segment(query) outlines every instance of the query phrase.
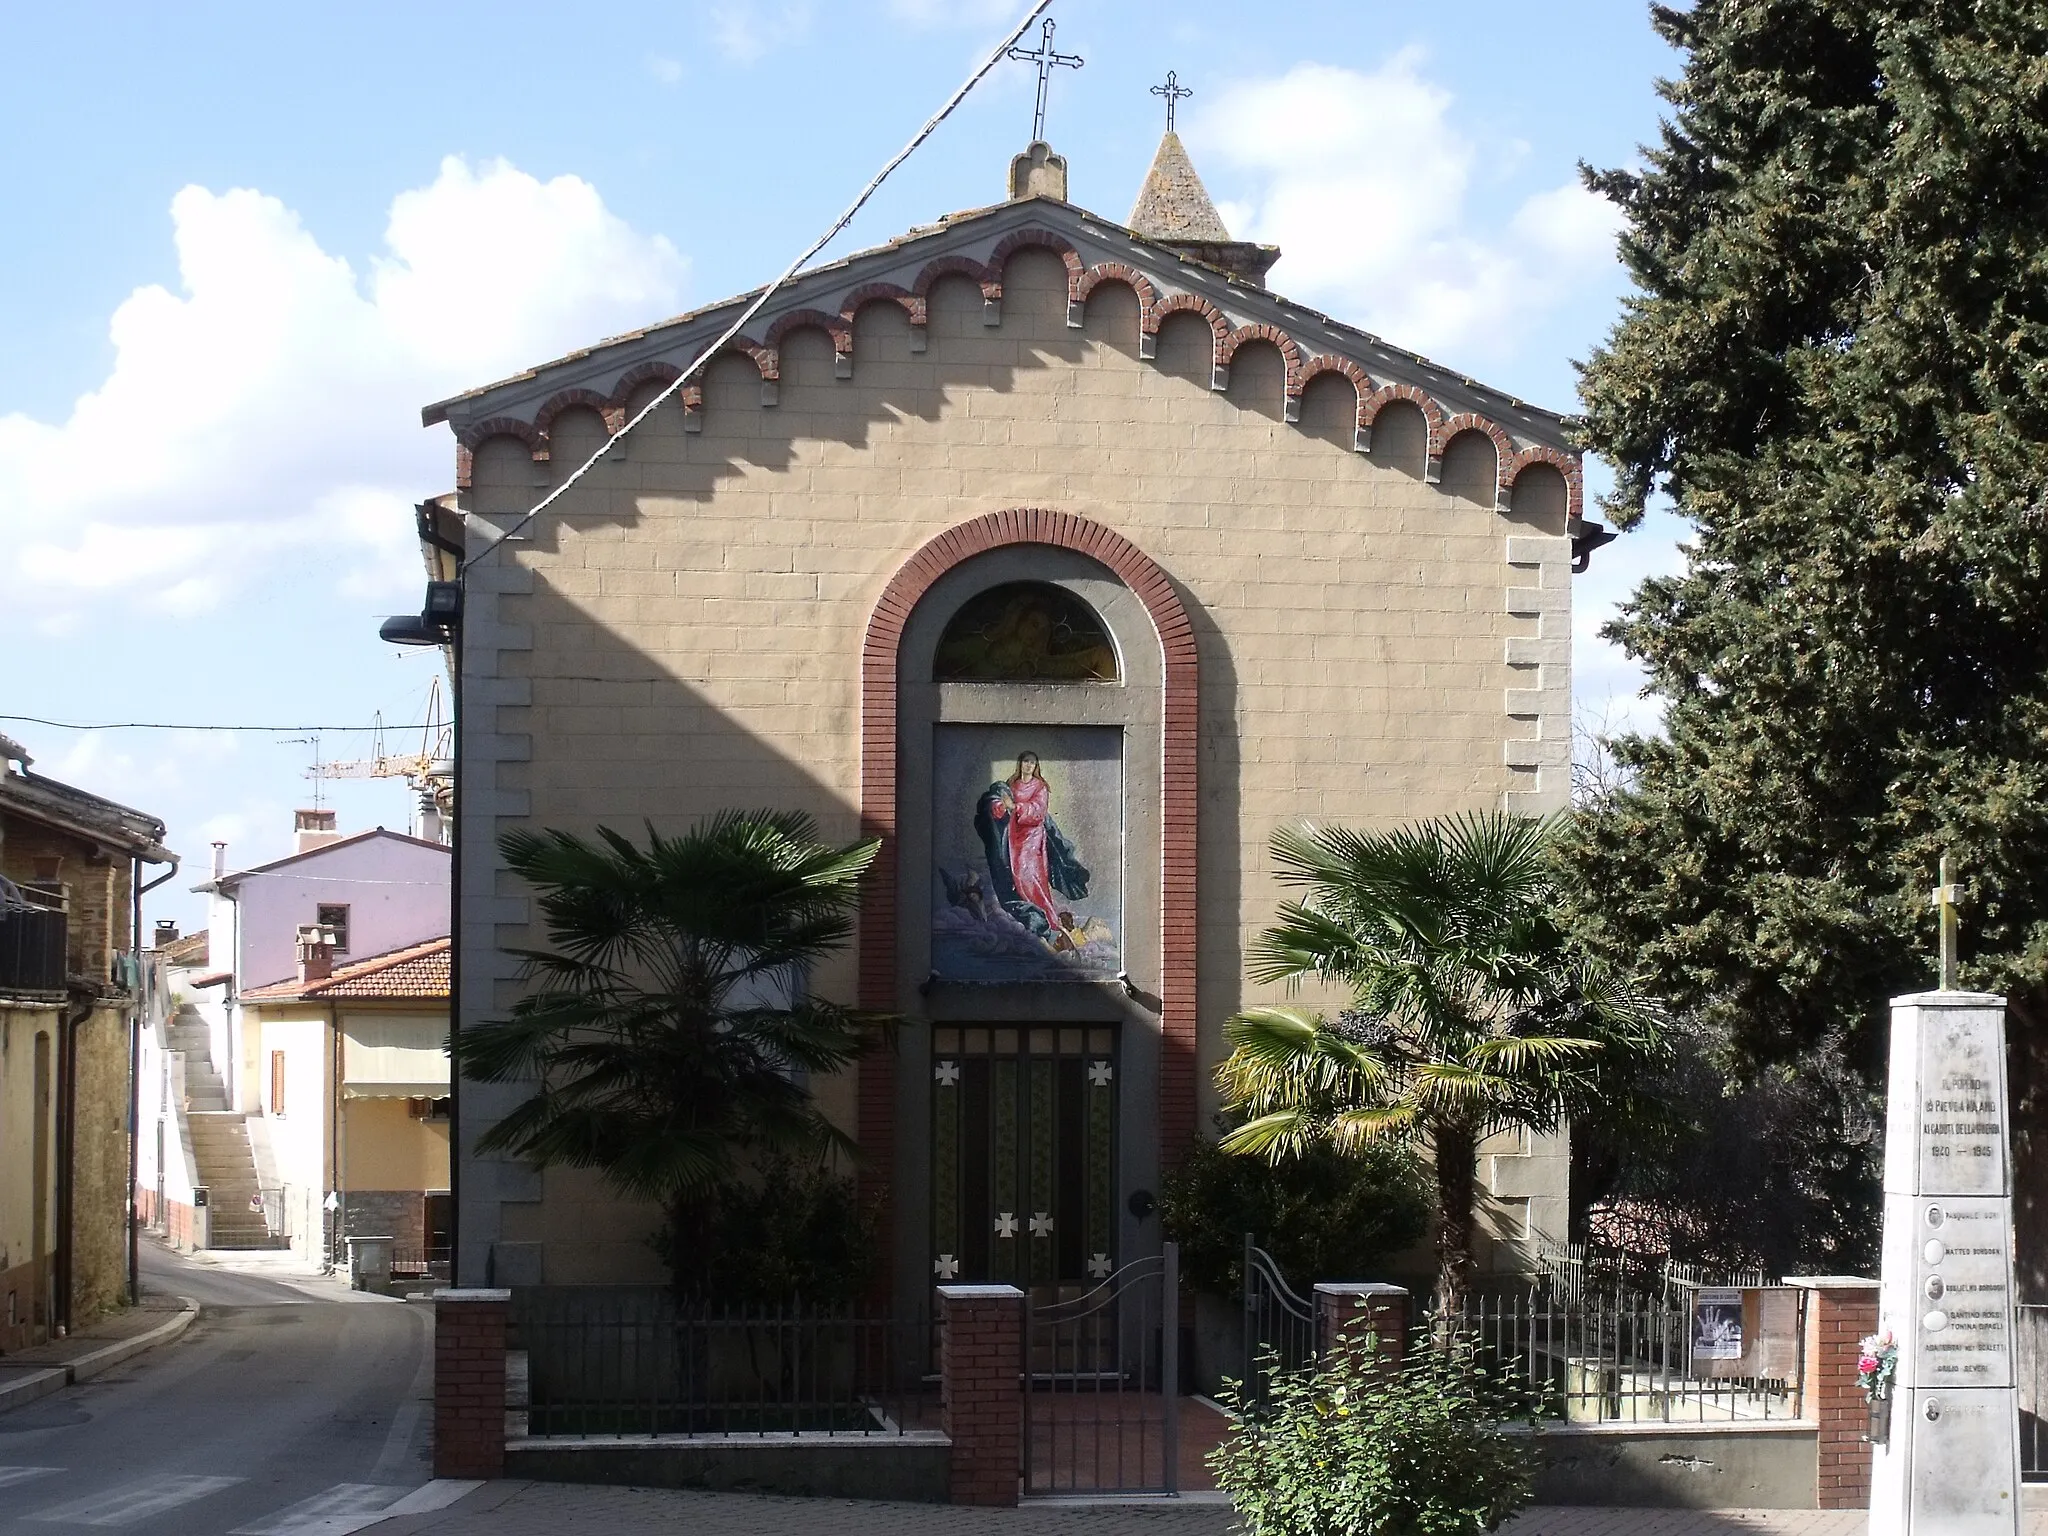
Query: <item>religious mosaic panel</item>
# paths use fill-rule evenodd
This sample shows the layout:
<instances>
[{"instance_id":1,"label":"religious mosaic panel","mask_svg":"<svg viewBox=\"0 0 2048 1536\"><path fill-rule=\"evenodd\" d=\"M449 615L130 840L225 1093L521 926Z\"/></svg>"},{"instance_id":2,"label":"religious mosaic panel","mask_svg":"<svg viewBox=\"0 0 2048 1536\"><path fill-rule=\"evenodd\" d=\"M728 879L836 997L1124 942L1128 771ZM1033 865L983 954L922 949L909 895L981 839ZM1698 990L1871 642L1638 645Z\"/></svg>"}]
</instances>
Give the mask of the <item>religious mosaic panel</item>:
<instances>
[{"instance_id":1,"label":"religious mosaic panel","mask_svg":"<svg viewBox=\"0 0 2048 1536\"><path fill-rule=\"evenodd\" d=\"M934 658L935 681L1040 682L1115 682L1119 674L1115 648L1101 620L1083 599L1054 583L1020 582L994 586L967 600L948 624Z\"/></svg>"},{"instance_id":2,"label":"religious mosaic panel","mask_svg":"<svg viewBox=\"0 0 2048 1536\"><path fill-rule=\"evenodd\" d=\"M938 1281L1001 1282L1026 1287L1084 1287L1111 1274L1114 1264L1116 1033L1109 1027L941 1027L934 1028L932 1060L933 1275Z\"/></svg>"},{"instance_id":3,"label":"religious mosaic panel","mask_svg":"<svg viewBox=\"0 0 2048 1536\"><path fill-rule=\"evenodd\" d=\"M1124 819L1122 733L1114 727L943 725L937 728L934 755L933 849L938 868L933 886L931 950L933 973L947 981L988 982L1113 979L1123 970L1121 947Z\"/></svg>"}]
</instances>

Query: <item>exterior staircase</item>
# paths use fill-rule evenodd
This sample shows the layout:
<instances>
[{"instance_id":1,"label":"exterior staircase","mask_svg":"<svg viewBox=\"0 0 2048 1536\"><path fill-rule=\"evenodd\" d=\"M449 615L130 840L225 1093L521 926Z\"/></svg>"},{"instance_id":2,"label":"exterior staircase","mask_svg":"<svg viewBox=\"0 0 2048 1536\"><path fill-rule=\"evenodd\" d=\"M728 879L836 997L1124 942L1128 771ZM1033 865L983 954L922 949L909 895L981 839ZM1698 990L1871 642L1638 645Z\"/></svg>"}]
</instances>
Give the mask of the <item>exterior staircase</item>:
<instances>
[{"instance_id":1,"label":"exterior staircase","mask_svg":"<svg viewBox=\"0 0 2048 1536\"><path fill-rule=\"evenodd\" d=\"M261 1210L251 1208L260 1192L245 1114L228 1109L222 1076L211 1061L209 1029L203 1017L188 1005L179 1009L168 1028L169 1049L184 1053L184 1114L197 1175L208 1191L208 1247L216 1249L276 1249L288 1246L285 1239L273 1234Z\"/></svg>"}]
</instances>

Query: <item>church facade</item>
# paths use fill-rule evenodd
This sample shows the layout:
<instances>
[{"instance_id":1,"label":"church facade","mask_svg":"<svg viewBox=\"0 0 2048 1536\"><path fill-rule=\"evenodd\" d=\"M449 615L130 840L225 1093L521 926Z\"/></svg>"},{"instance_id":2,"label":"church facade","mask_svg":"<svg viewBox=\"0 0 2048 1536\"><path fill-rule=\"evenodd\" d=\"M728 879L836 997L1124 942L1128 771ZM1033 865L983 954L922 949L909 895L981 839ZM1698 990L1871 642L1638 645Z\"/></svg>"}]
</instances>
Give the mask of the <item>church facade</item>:
<instances>
[{"instance_id":1,"label":"church facade","mask_svg":"<svg viewBox=\"0 0 2048 1536\"><path fill-rule=\"evenodd\" d=\"M1581 518L1580 466L1560 419L1267 291L1274 250L1232 241L1171 134L1128 225L1070 205L1061 161L1038 144L1013 166L1010 197L796 277L749 328L552 507L467 571L461 652L459 1025L502 1014L518 993L511 948L545 944L526 894L499 865L495 839L510 826L675 830L726 807L802 808L830 839L881 838L852 949L807 984L905 1020L894 1047L813 1092L861 1144L863 1182L885 1211L893 1291L909 1301L943 1278L1074 1286L1157 1248L1159 1177L1211 1123L1224 1020L1266 995L1243 979L1245 950L1281 899L1267 852L1275 828L1305 819L1379 828L1462 810L1555 811L1569 798L1570 574L1598 531ZM433 539L475 555L513 526L731 323L744 297L629 334L427 409L456 434L458 489L433 515ZM654 1280L653 1212L618 1203L592 1175L476 1155L474 1140L524 1095L517 1087L464 1083L459 1120L459 1284L527 1285ZM1493 1264L1513 1268L1566 1223L1563 1136L1489 1144L1480 1171Z\"/></svg>"}]
</instances>

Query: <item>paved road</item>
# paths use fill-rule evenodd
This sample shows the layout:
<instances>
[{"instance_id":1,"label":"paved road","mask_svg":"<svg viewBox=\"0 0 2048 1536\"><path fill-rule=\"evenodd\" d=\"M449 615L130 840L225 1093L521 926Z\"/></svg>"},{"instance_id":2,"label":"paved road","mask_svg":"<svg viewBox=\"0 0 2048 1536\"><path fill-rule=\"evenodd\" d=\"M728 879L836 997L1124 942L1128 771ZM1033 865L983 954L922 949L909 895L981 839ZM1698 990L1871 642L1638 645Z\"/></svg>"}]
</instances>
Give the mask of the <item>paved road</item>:
<instances>
[{"instance_id":1,"label":"paved road","mask_svg":"<svg viewBox=\"0 0 2048 1536\"><path fill-rule=\"evenodd\" d=\"M7 1536L60 1536L65 1529L130 1531L158 1536L306 1536L353 1523L333 1518L384 1509L429 1480L426 1446L431 1388L431 1323L423 1307L379 1299L324 1299L319 1288L199 1266L145 1245L144 1287L198 1300L202 1314L182 1341L147 1353L102 1377L0 1416L0 1532Z\"/></svg>"}]
</instances>

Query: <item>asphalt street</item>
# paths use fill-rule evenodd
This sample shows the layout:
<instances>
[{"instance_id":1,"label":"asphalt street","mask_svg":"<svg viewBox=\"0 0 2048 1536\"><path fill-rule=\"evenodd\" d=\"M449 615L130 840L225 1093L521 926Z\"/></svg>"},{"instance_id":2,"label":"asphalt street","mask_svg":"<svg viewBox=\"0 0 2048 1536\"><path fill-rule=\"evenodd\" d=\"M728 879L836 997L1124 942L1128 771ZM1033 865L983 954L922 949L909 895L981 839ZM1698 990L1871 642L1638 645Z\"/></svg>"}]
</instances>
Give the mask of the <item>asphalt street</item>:
<instances>
[{"instance_id":1,"label":"asphalt street","mask_svg":"<svg viewBox=\"0 0 2048 1536\"><path fill-rule=\"evenodd\" d=\"M155 1536L309 1536L354 1525L350 1518L386 1508L429 1481L427 1444L431 1391L431 1322L424 1307L378 1298L345 1298L328 1288L196 1265L145 1243L144 1288L199 1301L201 1316L181 1340L147 1352L99 1378L0 1415L0 1532L8 1536L53 1536L64 1528L128 1530Z\"/></svg>"}]
</instances>

